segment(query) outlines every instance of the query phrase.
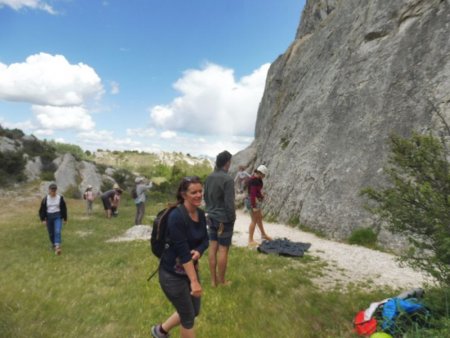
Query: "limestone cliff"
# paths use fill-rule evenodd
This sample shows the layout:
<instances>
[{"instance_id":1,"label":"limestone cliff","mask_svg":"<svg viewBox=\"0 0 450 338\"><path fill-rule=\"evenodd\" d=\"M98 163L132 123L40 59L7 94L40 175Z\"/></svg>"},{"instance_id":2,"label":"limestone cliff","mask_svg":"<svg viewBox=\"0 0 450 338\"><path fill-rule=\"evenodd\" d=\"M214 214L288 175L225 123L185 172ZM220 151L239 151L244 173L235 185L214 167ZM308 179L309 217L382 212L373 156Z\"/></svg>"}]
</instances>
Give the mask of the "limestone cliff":
<instances>
[{"instance_id":1,"label":"limestone cliff","mask_svg":"<svg viewBox=\"0 0 450 338\"><path fill-rule=\"evenodd\" d=\"M266 200L264 209L282 221L295 219L332 237L345 238L357 227L374 225L370 215L364 211L359 193L363 187L383 183L383 172L388 152L387 138L391 132L406 136L413 130L439 132L444 126L443 120L450 121L450 0L308 0L305 6L295 40L284 54L277 58L269 70L264 94L258 112L254 142L249 148L234 157L234 165L249 163L253 168L262 163L268 166L270 173L265 182Z\"/></svg>"}]
</instances>

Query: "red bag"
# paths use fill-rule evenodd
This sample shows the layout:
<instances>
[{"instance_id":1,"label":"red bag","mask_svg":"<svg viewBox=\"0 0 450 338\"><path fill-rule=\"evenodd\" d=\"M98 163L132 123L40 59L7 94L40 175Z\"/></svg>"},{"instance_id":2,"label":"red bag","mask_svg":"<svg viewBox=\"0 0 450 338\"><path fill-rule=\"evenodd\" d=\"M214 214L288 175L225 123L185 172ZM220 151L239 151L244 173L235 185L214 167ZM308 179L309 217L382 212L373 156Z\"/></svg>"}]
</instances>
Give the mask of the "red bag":
<instances>
[{"instance_id":1,"label":"red bag","mask_svg":"<svg viewBox=\"0 0 450 338\"><path fill-rule=\"evenodd\" d=\"M365 319L364 314L365 310L358 312L355 317L353 322L354 324L354 328L357 334L365 336L368 336L375 332L376 332L377 327L377 323L376 319L372 317L368 320Z\"/></svg>"}]
</instances>

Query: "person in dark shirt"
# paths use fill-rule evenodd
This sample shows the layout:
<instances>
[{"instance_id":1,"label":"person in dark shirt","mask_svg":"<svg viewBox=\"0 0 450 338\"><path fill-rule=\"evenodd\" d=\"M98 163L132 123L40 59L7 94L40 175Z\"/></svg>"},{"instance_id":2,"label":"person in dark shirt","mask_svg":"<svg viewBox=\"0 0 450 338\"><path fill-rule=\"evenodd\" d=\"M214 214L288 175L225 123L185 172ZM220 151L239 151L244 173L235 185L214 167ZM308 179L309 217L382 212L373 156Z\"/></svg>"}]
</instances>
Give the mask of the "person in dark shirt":
<instances>
[{"instance_id":1,"label":"person in dark shirt","mask_svg":"<svg viewBox=\"0 0 450 338\"><path fill-rule=\"evenodd\" d=\"M231 282L225 279L228 262L228 256L231 244L236 216L235 207L235 199L234 180L228 173L231 163L232 154L227 151L223 151L216 156L216 164L214 172L208 176L205 182L205 188L204 197L206 205L209 238L210 242L210 246L208 255L209 259L209 264L212 286L223 285L229 285Z\"/></svg>"},{"instance_id":2,"label":"person in dark shirt","mask_svg":"<svg viewBox=\"0 0 450 338\"><path fill-rule=\"evenodd\" d=\"M113 212L114 199L118 193L119 195L122 191L118 184L114 184L112 189L105 192L101 195L101 199L104 207L106 217L111 219Z\"/></svg>"},{"instance_id":3,"label":"person in dark shirt","mask_svg":"<svg viewBox=\"0 0 450 338\"><path fill-rule=\"evenodd\" d=\"M208 238L206 226L206 218L204 212L199 208L202 202L202 196L203 190L201 181L197 176L184 178L180 184L177 195L178 206L171 211L168 217L168 230L167 234L169 246L164 251L161 257L159 272L159 282L163 291L176 310L165 322L151 327L151 333L154 338L167 338L171 329L181 324L181 338L195 337L194 325L195 317L199 314L202 291L198 273L198 261L208 246Z\"/></svg>"}]
</instances>

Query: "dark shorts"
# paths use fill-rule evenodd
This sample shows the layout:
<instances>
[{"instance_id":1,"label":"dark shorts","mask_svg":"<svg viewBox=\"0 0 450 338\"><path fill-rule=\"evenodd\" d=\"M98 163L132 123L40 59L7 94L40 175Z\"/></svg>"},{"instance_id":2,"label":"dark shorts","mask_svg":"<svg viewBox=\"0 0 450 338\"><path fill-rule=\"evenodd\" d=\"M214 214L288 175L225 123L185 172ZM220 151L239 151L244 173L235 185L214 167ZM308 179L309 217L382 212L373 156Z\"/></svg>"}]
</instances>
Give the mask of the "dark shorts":
<instances>
[{"instance_id":1,"label":"dark shorts","mask_svg":"<svg viewBox=\"0 0 450 338\"><path fill-rule=\"evenodd\" d=\"M181 324L184 328L189 329L193 328L195 319L195 317L199 314L201 301L199 297L195 297L191 296L190 283L188 276L181 276L171 273L160 267L159 270L159 279L160 285L165 295L175 308L180 317Z\"/></svg>"},{"instance_id":2,"label":"dark shorts","mask_svg":"<svg viewBox=\"0 0 450 338\"><path fill-rule=\"evenodd\" d=\"M103 206L104 206L104 210L110 210L112 207L111 202L109 198L102 198Z\"/></svg>"},{"instance_id":3,"label":"dark shorts","mask_svg":"<svg viewBox=\"0 0 450 338\"><path fill-rule=\"evenodd\" d=\"M234 226L234 222L226 223L219 222L213 219L208 217L207 220L209 240L213 241L217 241L219 245L225 246L229 247L231 245Z\"/></svg>"},{"instance_id":4,"label":"dark shorts","mask_svg":"<svg viewBox=\"0 0 450 338\"><path fill-rule=\"evenodd\" d=\"M250 198L248 197L247 196L244 200L244 202L245 206L248 211L252 212L253 208L251 206ZM261 202L257 201L256 202L256 207L257 209L261 209Z\"/></svg>"}]
</instances>

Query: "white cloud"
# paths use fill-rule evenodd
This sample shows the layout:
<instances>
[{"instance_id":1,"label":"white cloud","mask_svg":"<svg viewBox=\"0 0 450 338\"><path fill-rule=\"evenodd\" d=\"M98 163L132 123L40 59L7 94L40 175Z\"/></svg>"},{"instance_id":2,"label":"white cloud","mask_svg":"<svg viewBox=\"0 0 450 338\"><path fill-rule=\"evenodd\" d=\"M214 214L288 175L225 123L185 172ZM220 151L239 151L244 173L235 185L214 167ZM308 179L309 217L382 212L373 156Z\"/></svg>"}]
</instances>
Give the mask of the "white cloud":
<instances>
[{"instance_id":1,"label":"white cloud","mask_svg":"<svg viewBox=\"0 0 450 338\"><path fill-rule=\"evenodd\" d=\"M36 136L41 137L50 136L54 134L54 132L53 130L45 129L37 129L32 133ZM56 142L61 142L59 141L58 141Z\"/></svg>"},{"instance_id":2,"label":"white cloud","mask_svg":"<svg viewBox=\"0 0 450 338\"><path fill-rule=\"evenodd\" d=\"M47 12L51 14L57 14L57 12L48 4L40 0L0 0L0 8L4 6L8 6L14 9L15 10L19 10L23 8L28 8L42 10Z\"/></svg>"},{"instance_id":3,"label":"white cloud","mask_svg":"<svg viewBox=\"0 0 450 338\"><path fill-rule=\"evenodd\" d=\"M85 104L91 99L99 99L104 92L101 80L94 70L90 66L80 63L74 65L69 63L63 55L52 55L45 53L39 53L28 57L24 63L15 63L8 66L4 64L0 63L0 99L7 101L26 102L39 105L66 106L73 106Z\"/></svg>"},{"instance_id":4,"label":"white cloud","mask_svg":"<svg viewBox=\"0 0 450 338\"><path fill-rule=\"evenodd\" d=\"M40 126L46 129L67 129L86 130L90 130L94 128L95 124L87 111L82 107L77 106L67 107L43 106L33 105L32 109Z\"/></svg>"},{"instance_id":5,"label":"white cloud","mask_svg":"<svg viewBox=\"0 0 450 338\"><path fill-rule=\"evenodd\" d=\"M175 82L174 88L182 94L167 105L158 105L150 108L150 116L153 123L158 127L198 134L209 135L215 134L224 135L253 135L258 107L260 101L262 97L269 64L265 64L258 68L253 73L238 80L235 79L233 70L214 64L207 64L202 70L187 70L180 79Z\"/></svg>"},{"instance_id":6,"label":"white cloud","mask_svg":"<svg viewBox=\"0 0 450 338\"><path fill-rule=\"evenodd\" d=\"M134 128L136 129L128 128L130 129L126 129L126 133L128 136L139 137L146 137L146 138L155 136L157 133L157 131L155 129L151 128L146 128L148 129L142 128Z\"/></svg>"},{"instance_id":7,"label":"white cloud","mask_svg":"<svg viewBox=\"0 0 450 338\"><path fill-rule=\"evenodd\" d=\"M177 133L173 131L169 131L170 130L162 132L161 131L160 137L164 139L172 139L176 137L177 135Z\"/></svg>"},{"instance_id":8,"label":"white cloud","mask_svg":"<svg viewBox=\"0 0 450 338\"><path fill-rule=\"evenodd\" d=\"M13 123L6 121L4 118L0 118L0 124L4 127L5 127L9 129L20 129L24 131L31 130L33 130L37 128L35 124L30 120L23 121L21 122Z\"/></svg>"},{"instance_id":9,"label":"white cloud","mask_svg":"<svg viewBox=\"0 0 450 338\"><path fill-rule=\"evenodd\" d=\"M120 88L119 83L118 83L114 81L113 80L110 84L111 88L110 92L112 95L116 95L120 92Z\"/></svg>"},{"instance_id":10,"label":"white cloud","mask_svg":"<svg viewBox=\"0 0 450 338\"><path fill-rule=\"evenodd\" d=\"M122 138L116 137L112 131L102 130L93 130L85 132L81 132L77 134L77 138L82 147L86 149L97 150L95 149L123 150L138 149L142 147L141 142L135 140L130 138Z\"/></svg>"}]
</instances>

